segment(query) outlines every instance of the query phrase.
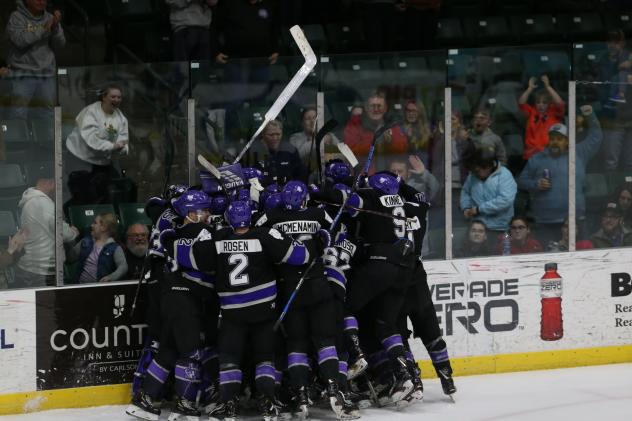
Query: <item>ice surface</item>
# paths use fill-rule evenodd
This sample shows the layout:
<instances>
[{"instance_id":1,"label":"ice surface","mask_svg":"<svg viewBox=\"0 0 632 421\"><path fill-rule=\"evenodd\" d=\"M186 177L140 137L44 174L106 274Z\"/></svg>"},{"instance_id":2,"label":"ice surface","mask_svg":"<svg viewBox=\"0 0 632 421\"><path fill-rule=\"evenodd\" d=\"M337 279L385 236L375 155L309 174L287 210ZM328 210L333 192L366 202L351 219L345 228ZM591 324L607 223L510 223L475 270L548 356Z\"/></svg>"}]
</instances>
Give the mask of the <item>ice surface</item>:
<instances>
[{"instance_id":1,"label":"ice surface","mask_svg":"<svg viewBox=\"0 0 632 421\"><path fill-rule=\"evenodd\" d=\"M455 379L458 391L455 395L456 403L452 403L441 391L440 385L436 379L425 381L425 400L398 412L393 409L368 409L362 411L362 420L371 421L411 420L478 421L506 420L517 421L533 420L576 421L632 421L632 363L613 365L464 377ZM125 406L105 406L96 408L56 410L20 415L0 416L0 421L48 421L53 420L76 421L114 421L135 420L124 413ZM335 420L332 413L315 410L312 419ZM166 419L166 413L160 420Z\"/></svg>"}]
</instances>

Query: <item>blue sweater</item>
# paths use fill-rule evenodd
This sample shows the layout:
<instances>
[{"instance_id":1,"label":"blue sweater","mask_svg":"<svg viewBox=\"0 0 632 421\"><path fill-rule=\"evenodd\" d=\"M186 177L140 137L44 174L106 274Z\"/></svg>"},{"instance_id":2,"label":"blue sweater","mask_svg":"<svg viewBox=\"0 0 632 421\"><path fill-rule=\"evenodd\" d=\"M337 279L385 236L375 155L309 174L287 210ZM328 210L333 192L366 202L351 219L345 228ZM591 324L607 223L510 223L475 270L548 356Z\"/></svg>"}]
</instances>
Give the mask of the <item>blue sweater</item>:
<instances>
[{"instance_id":1,"label":"blue sweater","mask_svg":"<svg viewBox=\"0 0 632 421\"><path fill-rule=\"evenodd\" d=\"M507 230L510 221L514 214L514 202L517 191L517 185L510 171L498 163L498 167L487 179L482 180L470 173L466 179L461 192L460 201L460 205L462 210L470 208L478 207L480 213L475 218L484 222L488 229L495 230Z\"/></svg>"},{"instance_id":2,"label":"blue sweater","mask_svg":"<svg viewBox=\"0 0 632 421\"><path fill-rule=\"evenodd\" d=\"M562 223L568 215L568 152L556 157L552 156L550 150L548 148L533 156L528 162L518 179L518 184L521 189L527 190L531 193L533 217L536 223ZM599 121L592 113L587 119L589 127L585 140L576 145L576 216L582 219L585 215L585 197L583 192L586 172L586 165L599 149L602 139L602 133ZM550 171L552 188L545 191L540 191L537 186L538 180L543 177L543 172L546 168Z\"/></svg>"}]
</instances>

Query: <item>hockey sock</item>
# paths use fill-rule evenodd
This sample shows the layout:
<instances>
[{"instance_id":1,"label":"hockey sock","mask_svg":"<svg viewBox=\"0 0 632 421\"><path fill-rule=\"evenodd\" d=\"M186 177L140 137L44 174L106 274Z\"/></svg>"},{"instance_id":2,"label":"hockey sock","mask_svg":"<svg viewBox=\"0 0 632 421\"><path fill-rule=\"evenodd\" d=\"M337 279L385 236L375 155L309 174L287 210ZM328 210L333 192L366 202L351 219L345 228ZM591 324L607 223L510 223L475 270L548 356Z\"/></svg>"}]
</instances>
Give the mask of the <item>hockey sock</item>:
<instances>
[{"instance_id":1,"label":"hockey sock","mask_svg":"<svg viewBox=\"0 0 632 421\"><path fill-rule=\"evenodd\" d=\"M338 355L335 346L326 346L318 349L318 362L320 374L323 380L330 379L337 381L338 377L338 371L339 367L338 360Z\"/></svg>"},{"instance_id":2,"label":"hockey sock","mask_svg":"<svg viewBox=\"0 0 632 421\"><path fill-rule=\"evenodd\" d=\"M158 399L161 395L162 388L168 377L172 369L164 367L155 360L152 360L147 368L146 375L143 380L142 387L145 392L153 399Z\"/></svg>"},{"instance_id":3,"label":"hockey sock","mask_svg":"<svg viewBox=\"0 0 632 421\"><path fill-rule=\"evenodd\" d=\"M451 370L449 357L447 349L447 345L442 337L439 337L427 344L424 344L428 352L435 367L435 369L439 369L447 367Z\"/></svg>"},{"instance_id":4,"label":"hockey sock","mask_svg":"<svg viewBox=\"0 0 632 421\"><path fill-rule=\"evenodd\" d=\"M220 367L220 373L219 377L220 381L220 402L227 402L237 396L240 392L243 374L240 368L234 364L227 364Z\"/></svg>"},{"instance_id":5,"label":"hockey sock","mask_svg":"<svg viewBox=\"0 0 632 421\"><path fill-rule=\"evenodd\" d=\"M258 393L267 397L271 399L274 398L274 394L276 377L276 371L272 363L268 361L259 363L256 367L255 374L255 382Z\"/></svg>"},{"instance_id":6,"label":"hockey sock","mask_svg":"<svg viewBox=\"0 0 632 421\"><path fill-rule=\"evenodd\" d=\"M347 380L348 364L347 362L343 360L339 360L338 363L338 382L341 390L346 390L347 388Z\"/></svg>"},{"instance_id":7,"label":"hockey sock","mask_svg":"<svg viewBox=\"0 0 632 421\"><path fill-rule=\"evenodd\" d=\"M188 358L180 359L176 362L175 371L175 390L177 395L189 401L193 402L197 401L197 397L200 386L200 378L201 378L199 357L201 353L197 352Z\"/></svg>"},{"instance_id":8,"label":"hockey sock","mask_svg":"<svg viewBox=\"0 0 632 421\"><path fill-rule=\"evenodd\" d=\"M307 386L309 377L309 361L306 353L292 352L288 356L288 371L291 388L297 388L301 386Z\"/></svg>"},{"instance_id":9,"label":"hockey sock","mask_svg":"<svg viewBox=\"0 0 632 421\"><path fill-rule=\"evenodd\" d=\"M200 389L202 392L201 401L206 402L210 401L214 391L215 391L215 386L218 380L219 369L218 355L214 347L206 347L202 353L202 361L201 380Z\"/></svg>"}]
</instances>

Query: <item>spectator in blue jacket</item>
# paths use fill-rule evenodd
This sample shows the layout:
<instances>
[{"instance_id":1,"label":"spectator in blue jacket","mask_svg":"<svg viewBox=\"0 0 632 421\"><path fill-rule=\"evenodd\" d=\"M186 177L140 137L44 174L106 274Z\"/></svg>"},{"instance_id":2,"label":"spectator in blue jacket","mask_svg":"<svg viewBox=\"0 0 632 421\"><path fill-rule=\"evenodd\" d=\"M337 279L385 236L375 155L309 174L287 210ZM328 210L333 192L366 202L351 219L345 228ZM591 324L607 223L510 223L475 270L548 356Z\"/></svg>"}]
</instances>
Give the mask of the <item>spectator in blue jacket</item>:
<instances>
[{"instance_id":1,"label":"spectator in blue jacket","mask_svg":"<svg viewBox=\"0 0 632 421\"><path fill-rule=\"evenodd\" d=\"M91 234L85 237L73 247L72 252L68 254L69 260L79 260L78 279L79 283L107 282L120 280L126 275L128 268L123 249L113 238L117 233L118 227L116 216L111 213L97 215L91 226Z\"/></svg>"},{"instance_id":2,"label":"spectator in blue jacket","mask_svg":"<svg viewBox=\"0 0 632 421\"><path fill-rule=\"evenodd\" d=\"M521 189L528 190L531 196L531 207L536 225L535 229L538 239L544 244L556 240L565 219L568 215L568 147L569 143L567 127L563 124L556 124L549 128L549 139L546 149L530 158L518 179L518 184ZM599 149L602 139L602 132L599 122L592 111L592 106L581 106L581 111L587 121L588 131L584 140L576 146L576 210L577 220L582 221L585 217L585 199L583 191L587 164Z\"/></svg>"},{"instance_id":3,"label":"spectator in blue jacket","mask_svg":"<svg viewBox=\"0 0 632 421\"><path fill-rule=\"evenodd\" d=\"M466 220L475 219L482 221L490 231L504 232L508 230L509 223L514 214L514 201L517 191L517 185L510 171L501 164L496 158L494 148L475 148L466 157L466 166L470 171L463 186L460 197L460 206ZM490 234L487 238L496 238L495 234Z\"/></svg>"}]
</instances>

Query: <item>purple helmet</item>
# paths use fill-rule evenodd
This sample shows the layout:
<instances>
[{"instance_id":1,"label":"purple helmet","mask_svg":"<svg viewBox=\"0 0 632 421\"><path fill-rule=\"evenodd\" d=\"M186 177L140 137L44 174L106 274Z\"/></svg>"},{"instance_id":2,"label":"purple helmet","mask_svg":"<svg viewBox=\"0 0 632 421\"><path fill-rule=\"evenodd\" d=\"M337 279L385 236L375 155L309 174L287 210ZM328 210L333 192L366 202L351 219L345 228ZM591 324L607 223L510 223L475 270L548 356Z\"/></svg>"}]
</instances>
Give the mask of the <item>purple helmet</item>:
<instances>
[{"instance_id":1,"label":"purple helmet","mask_svg":"<svg viewBox=\"0 0 632 421\"><path fill-rule=\"evenodd\" d=\"M399 189L400 181L400 177L388 172L381 172L373 175L369 177L369 185L374 189L385 195L393 195L398 193Z\"/></svg>"},{"instance_id":2,"label":"purple helmet","mask_svg":"<svg viewBox=\"0 0 632 421\"><path fill-rule=\"evenodd\" d=\"M194 211L211 208L211 201L207 194L201 191L195 190L188 190L179 197L172 200L171 204L178 215L182 217L186 217L189 211Z\"/></svg>"},{"instance_id":3,"label":"purple helmet","mask_svg":"<svg viewBox=\"0 0 632 421\"><path fill-rule=\"evenodd\" d=\"M308 199L308 189L304 182L293 180L286 183L281 193L283 202L286 209L291 210L296 210L304 208L306 200Z\"/></svg>"},{"instance_id":4,"label":"purple helmet","mask_svg":"<svg viewBox=\"0 0 632 421\"><path fill-rule=\"evenodd\" d=\"M256 168L252 167L245 167L241 170L247 183L249 179L256 178L260 181L264 180L263 179L263 172L260 170Z\"/></svg>"},{"instance_id":5,"label":"purple helmet","mask_svg":"<svg viewBox=\"0 0 632 421\"><path fill-rule=\"evenodd\" d=\"M223 215L228 205L229 201L227 197L222 195L219 195L212 198L211 209L211 214L216 215Z\"/></svg>"},{"instance_id":6,"label":"purple helmet","mask_svg":"<svg viewBox=\"0 0 632 421\"><path fill-rule=\"evenodd\" d=\"M216 194L219 192L223 191L223 190L219 182L210 172L204 171L200 171L200 177L202 185L202 190L206 193L210 195Z\"/></svg>"},{"instance_id":7,"label":"purple helmet","mask_svg":"<svg viewBox=\"0 0 632 421\"><path fill-rule=\"evenodd\" d=\"M181 196L183 193L187 191L188 188L189 187L183 184L173 184L168 186L165 196L166 200L171 201L171 200Z\"/></svg>"},{"instance_id":8,"label":"purple helmet","mask_svg":"<svg viewBox=\"0 0 632 421\"><path fill-rule=\"evenodd\" d=\"M331 179L336 182L342 180L347 177L351 175L351 170L348 164L340 159L333 159L328 161L325 165L325 173L326 177Z\"/></svg>"},{"instance_id":9,"label":"purple helmet","mask_svg":"<svg viewBox=\"0 0 632 421\"><path fill-rule=\"evenodd\" d=\"M333 189L341 191L346 193L347 195L351 193L352 191L352 189L347 185L343 183L337 183L333 185Z\"/></svg>"},{"instance_id":10,"label":"purple helmet","mask_svg":"<svg viewBox=\"0 0 632 421\"><path fill-rule=\"evenodd\" d=\"M268 195L263 203L263 210L266 211L273 209L278 209L282 207L283 203L283 201L281 193L273 193Z\"/></svg>"},{"instance_id":11,"label":"purple helmet","mask_svg":"<svg viewBox=\"0 0 632 421\"><path fill-rule=\"evenodd\" d=\"M246 227L250 226L252 214L252 209L249 201L233 201L228 207L224 214L225 219L228 223L233 229Z\"/></svg>"}]
</instances>

